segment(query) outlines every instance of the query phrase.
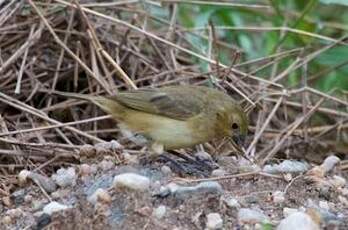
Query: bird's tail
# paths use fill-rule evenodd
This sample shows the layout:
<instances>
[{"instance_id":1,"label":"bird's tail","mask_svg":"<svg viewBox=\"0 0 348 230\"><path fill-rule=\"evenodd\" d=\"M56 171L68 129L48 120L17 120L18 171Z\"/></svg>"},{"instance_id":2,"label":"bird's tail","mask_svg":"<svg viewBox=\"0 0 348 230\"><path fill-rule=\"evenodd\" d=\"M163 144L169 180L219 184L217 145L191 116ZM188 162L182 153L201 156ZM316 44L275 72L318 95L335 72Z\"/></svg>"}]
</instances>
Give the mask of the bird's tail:
<instances>
[{"instance_id":1,"label":"bird's tail","mask_svg":"<svg viewBox=\"0 0 348 230\"><path fill-rule=\"evenodd\" d=\"M73 93L68 92L56 91L55 90L51 91L47 90L47 94L48 93L65 97L70 98L83 100L88 101L96 105L100 108L107 113L111 114L114 118L119 119L120 114L124 111L124 110L123 106L119 104L116 100L102 96L97 96L85 94Z\"/></svg>"}]
</instances>

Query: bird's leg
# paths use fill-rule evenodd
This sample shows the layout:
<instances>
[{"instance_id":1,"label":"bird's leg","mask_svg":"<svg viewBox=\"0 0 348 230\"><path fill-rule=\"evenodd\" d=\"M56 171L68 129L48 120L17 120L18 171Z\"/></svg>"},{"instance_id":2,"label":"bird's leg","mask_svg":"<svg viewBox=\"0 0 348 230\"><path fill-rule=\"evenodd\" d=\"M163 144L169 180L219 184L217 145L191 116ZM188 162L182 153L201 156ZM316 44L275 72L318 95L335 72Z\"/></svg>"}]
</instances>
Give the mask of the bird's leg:
<instances>
[{"instance_id":1,"label":"bird's leg","mask_svg":"<svg viewBox=\"0 0 348 230\"><path fill-rule=\"evenodd\" d=\"M182 153L175 151L170 151L168 152L176 156L185 160L189 163L193 165L196 165L197 168L201 170L208 171L212 171L212 170L217 168L216 163L211 160L211 161L209 160L196 158L192 158Z\"/></svg>"}]
</instances>

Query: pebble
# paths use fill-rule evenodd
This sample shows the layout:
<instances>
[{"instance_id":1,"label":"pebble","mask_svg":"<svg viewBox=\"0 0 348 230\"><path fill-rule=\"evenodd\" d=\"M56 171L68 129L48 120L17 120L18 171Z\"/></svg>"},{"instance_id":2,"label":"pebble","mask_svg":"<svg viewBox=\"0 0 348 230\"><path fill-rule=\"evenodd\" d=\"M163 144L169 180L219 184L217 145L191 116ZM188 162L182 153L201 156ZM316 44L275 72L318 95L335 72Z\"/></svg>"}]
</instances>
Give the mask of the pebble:
<instances>
[{"instance_id":1,"label":"pebble","mask_svg":"<svg viewBox=\"0 0 348 230\"><path fill-rule=\"evenodd\" d=\"M64 168L59 169L56 173L52 175L52 178L56 183L58 185L61 187L73 186L76 184L77 176L77 175L74 168L72 167L70 167L66 169Z\"/></svg>"},{"instance_id":2,"label":"pebble","mask_svg":"<svg viewBox=\"0 0 348 230\"><path fill-rule=\"evenodd\" d=\"M119 142L115 140L111 140L110 142L103 142L95 144L94 147L98 148L99 147L107 149L115 151L114 150L124 149L123 148L123 147Z\"/></svg>"},{"instance_id":3,"label":"pebble","mask_svg":"<svg viewBox=\"0 0 348 230\"><path fill-rule=\"evenodd\" d=\"M52 179L43 175L37 173L31 172L27 177L29 178L44 189L47 192L51 193L57 190L57 186L56 185Z\"/></svg>"},{"instance_id":4,"label":"pebble","mask_svg":"<svg viewBox=\"0 0 348 230\"><path fill-rule=\"evenodd\" d=\"M43 208L43 211L45 214L52 215L52 213L67 209L70 207L65 205L64 205L54 201L49 203Z\"/></svg>"},{"instance_id":5,"label":"pebble","mask_svg":"<svg viewBox=\"0 0 348 230\"><path fill-rule=\"evenodd\" d=\"M92 167L90 165L86 164L81 164L79 168L79 172L81 176L87 176L91 174L92 174Z\"/></svg>"},{"instance_id":6,"label":"pebble","mask_svg":"<svg viewBox=\"0 0 348 230\"><path fill-rule=\"evenodd\" d=\"M135 155L130 154L127 152L123 152L122 154L124 159L126 163L131 164L138 164L139 162L139 160L137 156Z\"/></svg>"},{"instance_id":7,"label":"pebble","mask_svg":"<svg viewBox=\"0 0 348 230\"><path fill-rule=\"evenodd\" d=\"M284 209L283 207L283 216L286 217L287 217L294 213L298 212L298 209L293 208L289 208L285 207Z\"/></svg>"},{"instance_id":8,"label":"pebble","mask_svg":"<svg viewBox=\"0 0 348 230\"><path fill-rule=\"evenodd\" d=\"M289 160L285 160L279 164L265 165L263 169L264 172L273 174L282 173L299 173L306 172L308 169L309 171L310 166L308 163L300 161Z\"/></svg>"},{"instance_id":9,"label":"pebble","mask_svg":"<svg viewBox=\"0 0 348 230\"><path fill-rule=\"evenodd\" d=\"M103 171L107 171L111 169L115 166L113 162L109 160L102 160L98 165L99 168Z\"/></svg>"},{"instance_id":10,"label":"pebble","mask_svg":"<svg viewBox=\"0 0 348 230\"><path fill-rule=\"evenodd\" d=\"M200 151L194 154L194 156L199 160L203 161L205 160L209 161L213 161L213 160L210 154L206 152L202 151Z\"/></svg>"},{"instance_id":11,"label":"pebble","mask_svg":"<svg viewBox=\"0 0 348 230\"><path fill-rule=\"evenodd\" d=\"M223 225L223 220L220 215L219 213L209 213L207 216L206 230L207 229L209 230L222 229Z\"/></svg>"},{"instance_id":12,"label":"pebble","mask_svg":"<svg viewBox=\"0 0 348 230\"><path fill-rule=\"evenodd\" d=\"M92 195L87 198L87 199L90 203L95 204L98 202L107 203L111 203L112 199L108 192L105 190L101 188L98 188Z\"/></svg>"},{"instance_id":13,"label":"pebble","mask_svg":"<svg viewBox=\"0 0 348 230\"><path fill-rule=\"evenodd\" d=\"M20 185L24 185L27 181L28 176L31 172L27 170L21 170L19 174L18 175L18 181Z\"/></svg>"},{"instance_id":14,"label":"pebble","mask_svg":"<svg viewBox=\"0 0 348 230\"><path fill-rule=\"evenodd\" d=\"M27 203L31 203L33 200L33 196L29 194L24 196L24 201Z\"/></svg>"},{"instance_id":15,"label":"pebble","mask_svg":"<svg viewBox=\"0 0 348 230\"><path fill-rule=\"evenodd\" d=\"M302 212L295 212L287 217L281 221L277 228L277 230L295 230L293 229L300 230L318 230L320 229L318 225L312 220L310 216Z\"/></svg>"},{"instance_id":16,"label":"pebble","mask_svg":"<svg viewBox=\"0 0 348 230\"><path fill-rule=\"evenodd\" d=\"M5 216L3 217L1 222L6 225L10 225L12 222L12 218L9 216Z\"/></svg>"},{"instance_id":17,"label":"pebble","mask_svg":"<svg viewBox=\"0 0 348 230\"><path fill-rule=\"evenodd\" d=\"M324 210L328 211L330 209L329 205L327 201L319 201L319 207Z\"/></svg>"},{"instance_id":18,"label":"pebble","mask_svg":"<svg viewBox=\"0 0 348 230\"><path fill-rule=\"evenodd\" d=\"M161 205L153 210L153 214L152 215L158 219L162 219L165 216L166 212L166 206L162 205Z\"/></svg>"},{"instance_id":19,"label":"pebble","mask_svg":"<svg viewBox=\"0 0 348 230\"><path fill-rule=\"evenodd\" d=\"M161 187L159 194L155 194L162 197L165 197L170 195L175 197L179 199L184 199L194 195L195 196L205 196L208 194L217 194L219 195L223 193L223 189L221 185L218 182L214 181L209 181L205 182L201 182L195 186L180 186L174 183L170 183L167 185L163 187Z\"/></svg>"},{"instance_id":20,"label":"pebble","mask_svg":"<svg viewBox=\"0 0 348 230\"><path fill-rule=\"evenodd\" d=\"M240 208L241 206L238 200L234 198L230 197L231 198L225 198L224 200L227 206L231 208Z\"/></svg>"},{"instance_id":21,"label":"pebble","mask_svg":"<svg viewBox=\"0 0 348 230\"><path fill-rule=\"evenodd\" d=\"M339 158L336 156L328 156L321 165L322 169L323 167L324 173L326 173L330 171L340 162L340 158Z\"/></svg>"},{"instance_id":22,"label":"pebble","mask_svg":"<svg viewBox=\"0 0 348 230\"><path fill-rule=\"evenodd\" d=\"M214 177L218 177L225 176L227 174L225 170L221 169L216 169L212 171L211 175Z\"/></svg>"},{"instance_id":23,"label":"pebble","mask_svg":"<svg viewBox=\"0 0 348 230\"><path fill-rule=\"evenodd\" d=\"M346 179L340 176L336 175L334 175L330 181L330 183L334 185L337 188L341 188L345 187L347 183Z\"/></svg>"},{"instance_id":24,"label":"pebble","mask_svg":"<svg viewBox=\"0 0 348 230\"><path fill-rule=\"evenodd\" d=\"M6 213L6 215L10 216L12 219L20 217L23 213L23 211L19 208L15 208L13 209L9 209Z\"/></svg>"},{"instance_id":25,"label":"pebble","mask_svg":"<svg viewBox=\"0 0 348 230\"><path fill-rule=\"evenodd\" d=\"M150 181L149 178L146 177L138 174L132 173L126 173L122 174L115 176L113 181L113 185L115 188L119 188L123 187L128 188L134 190L144 191L149 189L150 185Z\"/></svg>"},{"instance_id":26,"label":"pebble","mask_svg":"<svg viewBox=\"0 0 348 230\"><path fill-rule=\"evenodd\" d=\"M269 222L269 220L267 216L261 212L262 211L247 208L243 208L239 210L238 215L238 219L240 223L250 223L252 224Z\"/></svg>"},{"instance_id":27,"label":"pebble","mask_svg":"<svg viewBox=\"0 0 348 230\"><path fill-rule=\"evenodd\" d=\"M172 171L169 166L165 165L164 164L161 168L161 172L166 175L171 175L172 173Z\"/></svg>"},{"instance_id":28,"label":"pebble","mask_svg":"<svg viewBox=\"0 0 348 230\"><path fill-rule=\"evenodd\" d=\"M272 199L274 203L279 203L277 204L282 203L285 201L285 196L284 192L280 191L275 191L273 194Z\"/></svg>"}]
</instances>

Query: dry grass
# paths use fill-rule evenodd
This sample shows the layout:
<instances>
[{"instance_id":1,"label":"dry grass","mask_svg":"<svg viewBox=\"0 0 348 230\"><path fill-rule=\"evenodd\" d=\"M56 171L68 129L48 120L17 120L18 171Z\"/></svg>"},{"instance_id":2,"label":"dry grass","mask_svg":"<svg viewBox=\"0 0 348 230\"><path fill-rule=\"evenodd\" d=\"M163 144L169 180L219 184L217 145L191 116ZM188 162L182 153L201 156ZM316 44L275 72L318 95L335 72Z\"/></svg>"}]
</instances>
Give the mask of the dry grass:
<instances>
[{"instance_id":1,"label":"dry grass","mask_svg":"<svg viewBox=\"0 0 348 230\"><path fill-rule=\"evenodd\" d=\"M329 44L311 49L278 50L275 54L260 59L238 62L241 51L237 48L216 39L215 30L229 28L216 28L212 25L202 30L187 30L178 25L176 17L177 9L175 4L170 8L172 17L167 21L157 18L142 9L140 1L122 1L106 4L74 4L63 0L47 1L10 1L3 3L0 12L0 182L0 194L7 195L15 183L14 176L23 168L49 173L55 167L76 162L79 148L86 143L94 143L112 139L119 133L117 129L110 129L110 116L105 116L93 105L87 105L83 102L69 99L63 99L49 94L50 90L56 90L95 94L113 94L125 89L148 87L158 87L175 84L206 84L224 90L240 101L245 109L249 111L250 129L249 145L245 151L261 165L276 158L303 158L319 163L324 155L335 153L344 156L348 154L347 142L342 141L343 133L347 132L348 124L347 99L335 97L336 91L329 94L322 93L309 86L306 69L310 62L323 52L336 46L347 45L344 38L338 39L286 28L264 28L263 30L280 30L287 32L300 33L329 42ZM210 53L198 53L186 39L187 34L205 38L211 45ZM284 83L289 74L299 69L303 71L302 83L296 88L287 89ZM232 66L226 66L216 61L215 57L219 49L229 49L234 62ZM289 56L298 58L285 69L279 69L276 63ZM201 73L194 59L199 59L210 64L208 72ZM258 76L258 72L266 68L273 68L273 75L266 79ZM214 145L203 146L208 151L214 150ZM258 30L246 27L231 29L240 30ZM319 119L325 122L315 122ZM130 144L127 148L133 148Z\"/></svg>"}]
</instances>

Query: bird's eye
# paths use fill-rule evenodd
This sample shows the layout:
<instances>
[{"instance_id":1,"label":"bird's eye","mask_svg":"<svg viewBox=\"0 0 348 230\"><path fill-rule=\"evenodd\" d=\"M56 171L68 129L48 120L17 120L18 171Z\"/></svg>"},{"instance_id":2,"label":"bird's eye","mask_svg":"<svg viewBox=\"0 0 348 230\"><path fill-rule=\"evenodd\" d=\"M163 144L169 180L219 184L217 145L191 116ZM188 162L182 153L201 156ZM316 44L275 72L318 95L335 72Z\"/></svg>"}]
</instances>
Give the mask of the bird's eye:
<instances>
[{"instance_id":1,"label":"bird's eye","mask_svg":"<svg viewBox=\"0 0 348 230\"><path fill-rule=\"evenodd\" d=\"M231 127L233 128L231 129L235 129L234 130L239 128L238 124L237 123L233 123Z\"/></svg>"}]
</instances>

